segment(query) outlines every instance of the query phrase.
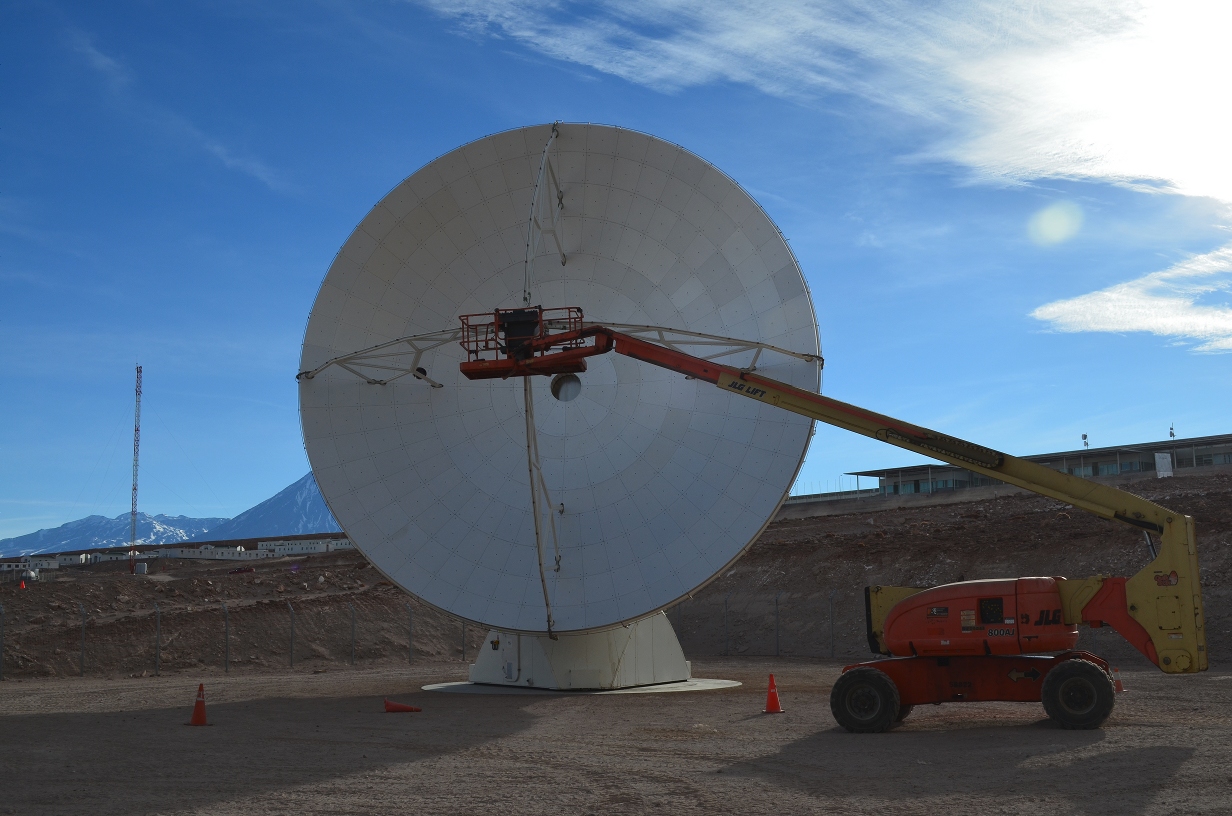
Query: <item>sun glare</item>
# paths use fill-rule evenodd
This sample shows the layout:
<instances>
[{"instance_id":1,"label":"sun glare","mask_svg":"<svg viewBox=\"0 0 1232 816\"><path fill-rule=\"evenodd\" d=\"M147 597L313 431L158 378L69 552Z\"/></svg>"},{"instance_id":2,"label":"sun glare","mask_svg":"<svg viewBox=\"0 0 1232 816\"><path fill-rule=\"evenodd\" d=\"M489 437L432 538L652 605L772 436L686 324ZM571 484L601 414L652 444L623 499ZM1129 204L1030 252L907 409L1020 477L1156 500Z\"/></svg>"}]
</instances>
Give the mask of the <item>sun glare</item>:
<instances>
[{"instance_id":1,"label":"sun glare","mask_svg":"<svg viewBox=\"0 0 1232 816\"><path fill-rule=\"evenodd\" d=\"M1028 221L1028 234L1033 242L1040 246L1050 246L1062 243L1075 236L1081 228L1084 218L1083 210L1077 205L1071 202L1057 202L1038 211Z\"/></svg>"}]
</instances>

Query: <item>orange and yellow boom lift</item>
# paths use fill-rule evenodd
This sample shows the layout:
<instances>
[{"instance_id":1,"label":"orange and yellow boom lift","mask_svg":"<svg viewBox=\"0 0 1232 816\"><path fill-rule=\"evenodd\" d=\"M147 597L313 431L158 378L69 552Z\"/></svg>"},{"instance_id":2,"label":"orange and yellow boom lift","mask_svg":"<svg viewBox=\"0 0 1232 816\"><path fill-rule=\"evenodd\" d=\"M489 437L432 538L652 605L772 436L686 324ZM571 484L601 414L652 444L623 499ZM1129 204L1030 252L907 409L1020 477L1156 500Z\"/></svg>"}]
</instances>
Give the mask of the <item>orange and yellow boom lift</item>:
<instances>
[{"instance_id":1,"label":"orange and yellow boom lift","mask_svg":"<svg viewBox=\"0 0 1232 816\"><path fill-rule=\"evenodd\" d=\"M1097 576L1081 579L1037 577L959 582L931 588L877 586L865 588L869 646L883 658L846 667L831 691L831 709L838 723L854 732L886 731L904 718L914 705L958 701L1041 701L1047 714L1065 728L1096 728L1114 708L1115 686L1106 661L1086 651L1075 651L1079 625L1110 626L1165 673L1191 673L1206 670L1208 662L1193 519L1122 490L1102 485L736 368L728 367L597 325L583 325L580 309L547 310L570 315L553 323L564 331L550 332L540 306L462 316L463 344L470 358L459 367L471 379L585 372L586 358L611 351L717 385L719 389L845 429L1059 500L1101 517L1142 530L1153 559L1131 577Z\"/></svg>"}]
</instances>

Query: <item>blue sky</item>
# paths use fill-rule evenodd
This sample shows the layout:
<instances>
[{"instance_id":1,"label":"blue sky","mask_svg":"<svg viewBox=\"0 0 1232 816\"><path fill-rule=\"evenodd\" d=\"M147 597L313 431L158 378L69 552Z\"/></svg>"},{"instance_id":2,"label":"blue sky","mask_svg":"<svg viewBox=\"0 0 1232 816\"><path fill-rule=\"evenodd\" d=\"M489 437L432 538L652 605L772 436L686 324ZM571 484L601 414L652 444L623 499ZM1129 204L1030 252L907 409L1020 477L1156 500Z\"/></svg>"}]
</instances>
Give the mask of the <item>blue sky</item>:
<instances>
[{"instance_id":1,"label":"blue sky","mask_svg":"<svg viewBox=\"0 0 1232 816\"><path fill-rule=\"evenodd\" d=\"M0 34L0 360L0 538L128 507L133 365L145 366L141 508L152 513L232 517L305 473L294 377L306 314L332 256L371 205L416 168L462 143L508 128L558 119L628 126L679 143L725 170L757 197L791 242L814 294L827 362L825 393L1016 454L1074 448L1085 431L1096 446L1162 438L1172 422L1182 437L1229 432L1232 391L1232 176L1221 78L1230 75L1228 12L1213 4L1005 3L695 2L584 4L561 2L70 3L6 3ZM834 489L843 471L908 464L913 458L895 449L822 427L801 476L801 489Z\"/></svg>"}]
</instances>

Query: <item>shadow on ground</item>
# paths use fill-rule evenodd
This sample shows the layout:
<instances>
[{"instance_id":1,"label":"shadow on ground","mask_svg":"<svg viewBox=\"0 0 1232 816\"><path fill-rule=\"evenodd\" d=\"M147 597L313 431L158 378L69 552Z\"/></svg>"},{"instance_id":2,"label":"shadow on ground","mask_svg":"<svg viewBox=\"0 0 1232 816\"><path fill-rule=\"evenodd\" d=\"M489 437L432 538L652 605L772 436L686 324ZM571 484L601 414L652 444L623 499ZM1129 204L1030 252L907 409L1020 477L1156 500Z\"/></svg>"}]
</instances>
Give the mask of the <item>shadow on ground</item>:
<instances>
[{"instance_id":1,"label":"shadow on ground","mask_svg":"<svg viewBox=\"0 0 1232 816\"><path fill-rule=\"evenodd\" d=\"M380 698L268 699L209 706L210 727L186 727L187 707L111 713L35 714L5 717L0 732L0 763L6 782L0 813L77 814L154 814L255 797L282 788L319 783L465 750L524 730L534 717L520 710L525 701L501 697L463 699L423 693L399 695L398 699L426 709L418 714L384 714Z\"/></svg>"},{"instance_id":2,"label":"shadow on ground","mask_svg":"<svg viewBox=\"0 0 1232 816\"><path fill-rule=\"evenodd\" d=\"M892 812L901 813L915 800L921 812L934 812L952 798L959 804L972 794L994 799L999 795L1020 802L1024 796L1065 805L1083 813L1138 814L1146 812L1194 753L1194 748L1159 746L1125 749L1106 748L1106 731L1065 731L1048 720L1017 725L997 724L994 716L973 718L952 716L911 724L882 735L853 735L836 726L784 745L780 750L757 759L733 764L726 772L760 778L772 784L792 786L832 806L846 799L859 799L863 807L880 798Z\"/></svg>"}]
</instances>

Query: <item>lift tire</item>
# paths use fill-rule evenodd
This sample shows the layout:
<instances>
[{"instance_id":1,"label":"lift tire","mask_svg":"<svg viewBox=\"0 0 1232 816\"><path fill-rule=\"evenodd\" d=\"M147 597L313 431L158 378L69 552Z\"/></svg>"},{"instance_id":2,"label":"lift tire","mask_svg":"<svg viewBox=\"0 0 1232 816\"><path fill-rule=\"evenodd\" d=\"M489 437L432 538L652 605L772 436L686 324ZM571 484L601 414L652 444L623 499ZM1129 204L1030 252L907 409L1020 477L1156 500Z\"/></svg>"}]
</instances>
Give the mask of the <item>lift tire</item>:
<instances>
[{"instance_id":1,"label":"lift tire","mask_svg":"<svg viewBox=\"0 0 1232 816\"><path fill-rule=\"evenodd\" d=\"M903 722L909 715L915 706L912 705L904 705L900 704L898 714L896 718L896 722Z\"/></svg>"},{"instance_id":2,"label":"lift tire","mask_svg":"<svg viewBox=\"0 0 1232 816\"><path fill-rule=\"evenodd\" d=\"M1081 659L1070 659L1053 668L1045 677L1042 687L1042 701L1045 711L1061 728L1075 730L1094 729L1103 724L1111 713L1115 703L1115 690L1112 678L1101 668L1095 664Z\"/></svg>"},{"instance_id":3,"label":"lift tire","mask_svg":"<svg viewBox=\"0 0 1232 816\"><path fill-rule=\"evenodd\" d=\"M890 676L872 667L859 667L844 673L833 686L830 699L832 713L837 723L852 733L875 733L887 731L897 723L900 711L900 695Z\"/></svg>"}]
</instances>

